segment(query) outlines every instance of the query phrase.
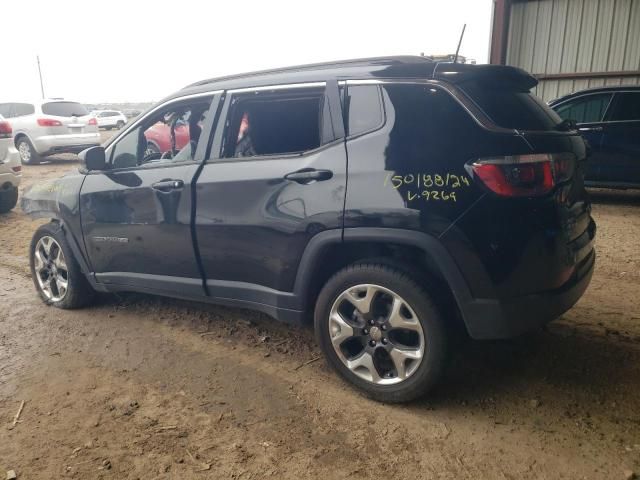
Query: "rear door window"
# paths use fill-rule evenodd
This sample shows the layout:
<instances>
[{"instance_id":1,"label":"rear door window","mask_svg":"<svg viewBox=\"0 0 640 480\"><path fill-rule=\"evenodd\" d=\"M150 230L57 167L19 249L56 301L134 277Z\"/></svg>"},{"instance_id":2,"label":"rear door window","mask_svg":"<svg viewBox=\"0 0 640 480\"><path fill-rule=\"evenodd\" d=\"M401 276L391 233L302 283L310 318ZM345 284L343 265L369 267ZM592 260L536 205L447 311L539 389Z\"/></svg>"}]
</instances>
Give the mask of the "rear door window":
<instances>
[{"instance_id":1,"label":"rear door window","mask_svg":"<svg viewBox=\"0 0 640 480\"><path fill-rule=\"evenodd\" d=\"M554 108L559 116L564 120L575 120L577 124L588 123L595 123L603 121L604 115L612 97L612 93L604 93L600 94L593 94L587 95L570 100Z\"/></svg>"},{"instance_id":2,"label":"rear door window","mask_svg":"<svg viewBox=\"0 0 640 480\"><path fill-rule=\"evenodd\" d=\"M47 115L66 117L70 117L74 116L78 117L88 115L89 113L86 108L82 104L75 102L50 102L42 104L42 112Z\"/></svg>"},{"instance_id":3,"label":"rear door window","mask_svg":"<svg viewBox=\"0 0 640 480\"><path fill-rule=\"evenodd\" d=\"M283 155L303 153L317 148L321 145L322 133L324 97L324 88L298 88L290 90L283 90L275 92L236 94L232 97L227 120L222 149L223 157L230 158Z\"/></svg>"},{"instance_id":4,"label":"rear door window","mask_svg":"<svg viewBox=\"0 0 640 480\"><path fill-rule=\"evenodd\" d=\"M640 92L619 92L621 93L616 93L612 105L611 110L607 117L607 121L629 121L640 120Z\"/></svg>"},{"instance_id":5,"label":"rear door window","mask_svg":"<svg viewBox=\"0 0 640 480\"><path fill-rule=\"evenodd\" d=\"M506 87L502 88L494 87L486 82L468 82L460 86L465 92L496 125L503 128L520 130L541 131L555 130L562 121L558 115L540 99L530 92Z\"/></svg>"},{"instance_id":6,"label":"rear door window","mask_svg":"<svg viewBox=\"0 0 640 480\"><path fill-rule=\"evenodd\" d=\"M14 106L13 115L14 117L18 117L23 116L34 114L35 110L34 106L32 104L24 103L14 103L13 106Z\"/></svg>"}]
</instances>

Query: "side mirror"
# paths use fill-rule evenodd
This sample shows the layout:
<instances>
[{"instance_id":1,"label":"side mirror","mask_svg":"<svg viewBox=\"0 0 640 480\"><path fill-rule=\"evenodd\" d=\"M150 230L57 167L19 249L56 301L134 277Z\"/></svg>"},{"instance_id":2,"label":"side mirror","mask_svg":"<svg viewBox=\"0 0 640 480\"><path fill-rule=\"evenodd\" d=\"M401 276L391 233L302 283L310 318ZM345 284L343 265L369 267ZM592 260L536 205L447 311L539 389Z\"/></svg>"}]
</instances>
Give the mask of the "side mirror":
<instances>
[{"instance_id":1,"label":"side mirror","mask_svg":"<svg viewBox=\"0 0 640 480\"><path fill-rule=\"evenodd\" d=\"M101 146L94 146L96 147L91 147L81 152L79 156L85 167L88 171L99 170L106 170L106 160L105 149Z\"/></svg>"}]
</instances>

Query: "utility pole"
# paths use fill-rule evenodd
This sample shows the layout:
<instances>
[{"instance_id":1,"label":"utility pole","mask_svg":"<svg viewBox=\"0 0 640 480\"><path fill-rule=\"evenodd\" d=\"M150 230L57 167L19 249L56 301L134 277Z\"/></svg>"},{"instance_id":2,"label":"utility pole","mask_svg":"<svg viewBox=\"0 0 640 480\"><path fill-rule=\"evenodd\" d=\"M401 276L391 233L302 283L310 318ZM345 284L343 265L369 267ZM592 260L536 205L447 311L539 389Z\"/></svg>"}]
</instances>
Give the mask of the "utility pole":
<instances>
[{"instance_id":1,"label":"utility pole","mask_svg":"<svg viewBox=\"0 0 640 480\"><path fill-rule=\"evenodd\" d=\"M37 62L39 74L41 90L41 94L43 99L45 98L43 83L41 69L39 57L39 55L37 55Z\"/></svg>"}]
</instances>

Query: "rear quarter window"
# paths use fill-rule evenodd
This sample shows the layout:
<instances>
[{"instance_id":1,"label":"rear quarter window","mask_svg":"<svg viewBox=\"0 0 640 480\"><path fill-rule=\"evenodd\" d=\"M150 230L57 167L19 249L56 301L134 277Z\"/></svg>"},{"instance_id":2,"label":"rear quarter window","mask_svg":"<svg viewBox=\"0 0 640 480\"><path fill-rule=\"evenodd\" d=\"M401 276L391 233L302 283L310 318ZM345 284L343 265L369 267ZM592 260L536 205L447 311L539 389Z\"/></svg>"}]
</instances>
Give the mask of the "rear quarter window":
<instances>
[{"instance_id":1,"label":"rear quarter window","mask_svg":"<svg viewBox=\"0 0 640 480\"><path fill-rule=\"evenodd\" d=\"M50 102L42 104L42 112L47 115L66 117L78 116L84 116L90 114L82 104L75 102Z\"/></svg>"},{"instance_id":2,"label":"rear quarter window","mask_svg":"<svg viewBox=\"0 0 640 480\"><path fill-rule=\"evenodd\" d=\"M521 91L508 88L496 88L484 83L470 82L460 86L463 90L483 111L497 126L509 129L536 131L543 131L554 130L563 121L556 113L541 100L529 91Z\"/></svg>"}]
</instances>

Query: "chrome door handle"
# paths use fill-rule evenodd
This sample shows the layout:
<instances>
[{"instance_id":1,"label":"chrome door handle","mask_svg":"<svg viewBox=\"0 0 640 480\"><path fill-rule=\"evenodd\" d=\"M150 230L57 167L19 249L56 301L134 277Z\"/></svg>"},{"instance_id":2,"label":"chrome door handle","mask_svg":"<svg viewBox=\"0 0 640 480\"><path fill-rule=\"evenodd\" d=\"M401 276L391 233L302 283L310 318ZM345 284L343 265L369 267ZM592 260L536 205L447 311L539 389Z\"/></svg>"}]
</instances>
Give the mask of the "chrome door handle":
<instances>
[{"instance_id":1,"label":"chrome door handle","mask_svg":"<svg viewBox=\"0 0 640 480\"><path fill-rule=\"evenodd\" d=\"M305 168L300 170L286 174L284 178L288 180L294 181L301 184L307 184L311 183L315 181L323 181L332 178L333 172L329 170L321 170L309 168Z\"/></svg>"},{"instance_id":2,"label":"chrome door handle","mask_svg":"<svg viewBox=\"0 0 640 480\"><path fill-rule=\"evenodd\" d=\"M151 185L153 189L165 192L173 190L180 189L184 186L183 180L162 180Z\"/></svg>"}]
</instances>

